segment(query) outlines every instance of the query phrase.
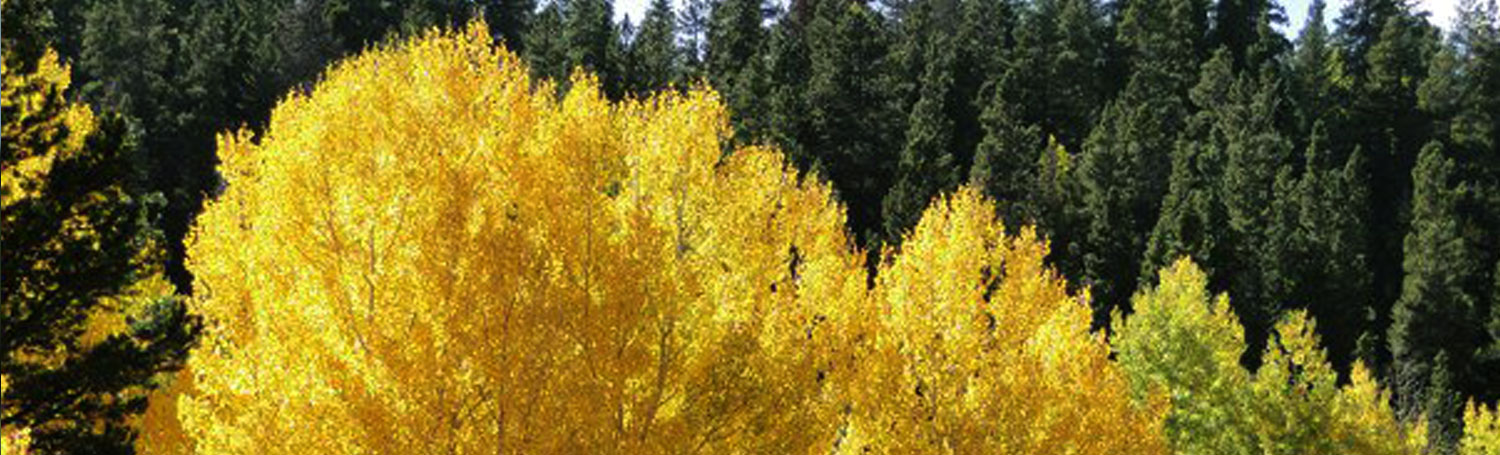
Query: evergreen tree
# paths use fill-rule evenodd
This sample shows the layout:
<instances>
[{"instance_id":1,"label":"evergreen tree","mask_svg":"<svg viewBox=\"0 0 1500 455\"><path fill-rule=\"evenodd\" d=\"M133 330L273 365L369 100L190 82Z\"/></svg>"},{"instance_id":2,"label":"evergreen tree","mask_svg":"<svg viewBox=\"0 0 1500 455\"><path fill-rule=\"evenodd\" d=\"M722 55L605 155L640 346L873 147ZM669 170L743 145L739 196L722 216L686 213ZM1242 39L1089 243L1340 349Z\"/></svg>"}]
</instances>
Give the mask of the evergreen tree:
<instances>
[{"instance_id":1,"label":"evergreen tree","mask_svg":"<svg viewBox=\"0 0 1500 455\"><path fill-rule=\"evenodd\" d=\"M1440 144L1433 142L1424 147L1412 177L1415 184L1411 228L1405 240L1404 276L1401 297L1394 309L1388 337L1393 361L1393 383L1396 387L1398 409L1409 414L1425 411L1430 416L1432 434L1444 441L1452 439L1456 431L1448 414L1456 413L1458 409L1435 409L1428 404L1447 391L1448 385L1437 379L1452 374L1453 387L1464 389L1462 374L1453 374L1456 366L1469 366L1483 338L1482 314L1478 314L1477 299L1463 287L1473 274L1479 273L1471 247L1463 236L1457 208L1464 189L1453 182L1454 164ZM1434 447L1447 447L1445 442Z\"/></svg>"},{"instance_id":2,"label":"evergreen tree","mask_svg":"<svg viewBox=\"0 0 1500 455\"><path fill-rule=\"evenodd\" d=\"M276 70L278 87L293 88L303 91L310 90L311 83L323 70L325 65L341 56L342 52L325 14L327 0L299 0L286 3L277 14L274 33L278 55Z\"/></svg>"},{"instance_id":3,"label":"evergreen tree","mask_svg":"<svg viewBox=\"0 0 1500 455\"><path fill-rule=\"evenodd\" d=\"M696 79L706 77L707 72L704 61L707 33L710 21L709 15L713 7L712 0L684 0L682 8L677 17L677 26L680 31L679 38L684 60L683 64L684 70L690 78Z\"/></svg>"},{"instance_id":4,"label":"evergreen tree","mask_svg":"<svg viewBox=\"0 0 1500 455\"><path fill-rule=\"evenodd\" d=\"M768 74L763 52L765 33L761 25L763 20L763 0L721 0L713 5L706 32L705 66L707 79L725 98L732 115L737 137L750 140L764 136L768 121L764 101Z\"/></svg>"},{"instance_id":5,"label":"evergreen tree","mask_svg":"<svg viewBox=\"0 0 1500 455\"><path fill-rule=\"evenodd\" d=\"M1387 18L1378 39L1364 56L1364 73L1354 72L1348 125L1337 130L1345 137L1334 137L1337 143L1352 144L1367 152L1371 167L1371 219L1381 223L1369 232L1372 270L1378 325L1391 325L1391 307L1403 292L1401 282L1403 274L1402 241L1412 216L1413 169L1421 148L1430 138L1431 119L1418 108L1416 91L1426 76L1430 51L1436 42L1436 32L1420 18L1401 10ZM1380 352L1377 356L1383 365L1386 354Z\"/></svg>"},{"instance_id":6,"label":"evergreen tree","mask_svg":"<svg viewBox=\"0 0 1500 455\"><path fill-rule=\"evenodd\" d=\"M1119 27L1119 40L1129 49L1135 65L1124 92L1104 109L1100 121L1086 142L1079 175L1083 190L1083 211L1089 221L1077 253L1082 257L1085 282L1095 289L1095 327L1103 327L1113 306L1128 306L1127 297L1134 291L1150 230L1157 220L1160 203L1168 187L1169 152L1188 115L1185 97L1194 80L1200 53L1196 47L1205 29L1204 6L1195 0L1142 0L1130 3Z\"/></svg>"},{"instance_id":7,"label":"evergreen tree","mask_svg":"<svg viewBox=\"0 0 1500 455\"><path fill-rule=\"evenodd\" d=\"M1039 0L1023 12L1015 33L1015 48L1001 75L998 91L1021 110L1019 119L1024 123L1039 126L1044 133L1055 136L1068 147L1078 147L1097 120L1097 113L1104 101L1103 84L1098 78L1103 69L1103 21L1093 0Z\"/></svg>"},{"instance_id":8,"label":"evergreen tree","mask_svg":"<svg viewBox=\"0 0 1500 455\"><path fill-rule=\"evenodd\" d=\"M1377 337L1371 337L1374 309L1370 291L1371 282L1366 236L1368 197L1368 178L1362 151L1354 151L1342 164L1330 155L1328 140L1321 123L1314 126L1313 135L1305 152L1301 178L1294 190L1279 193L1280 203L1294 205L1297 219L1287 235L1292 250L1283 260L1282 269L1289 270L1292 280L1289 301L1304 305L1319 322L1318 327L1335 368L1346 373L1357 357L1369 362L1376 348L1370 345Z\"/></svg>"},{"instance_id":9,"label":"evergreen tree","mask_svg":"<svg viewBox=\"0 0 1500 455\"><path fill-rule=\"evenodd\" d=\"M878 14L862 4L837 1L818 2L816 16L806 28L809 54L809 79L805 91L809 135L797 140L803 150L814 155L815 167L821 168L849 209L850 228L862 244L873 239L883 230L881 208L885 195L893 181L891 177L901 138L899 111L891 98L886 69L888 48L884 27Z\"/></svg>"},{"instance_id":10,"label":"evergreen tree","mask_svg":"<svg viewBox=\"0 0 1500 455\"><path fill-rule=\"evenodd\" d=\"M623 51L619 35L613 20L613 0L568 0L563 14L562 34L568 70L581 69L597 76L606 95L611 99L620 99L623 94L623 79L620 69Z\"/></svg>"},{"instance_id":11,"label":"evergreen tree","mask_svg":"<svg viewBox=\"0 0 1500 455\"><path fill-rule=\"evenodd\" d=\"M1296 48L1290 62L1291 77L1289 83L1296 125L1298 134L1311 137L1313 124L1333 114L1329 111L1335 108L1338 86L1334 84L1336 57L1324 22L1325 0L1314 0L1309 7L1306 21L1296 40ZM1308 144L1299 144L1304 148Z\"/></svg>"},{"instance_id":12,"label":"evergreen tree","mask_svg":"<svg viewBox=\"0 0 1500 455\"><path fill-rule=\"evenodd\" d=\"M720 0L713 5L706 31L707 44L705 61L709 81L721 91L727 91L737 83L740 71L759 51L763 44L764 34L762 27L762 0Z\"/></svg>"},{"instance_id":13,"label":"evergreen tree","mask_svg":"<svg viewBox=\"0 0 1500 455\"><path fill-rule=\"evenodd\" d=\"M1212 288L1222 289L1222 276L1230 274L1232 247L1229 229L1223 229L1227 221L1221 188L1217 183L1225 177L1226 134L1223 116L1231 114L1227 108L1235 81L1232 56L1227 49L1220 49L1203 67L1197 84L1190 93L1190 99L1198 111L1188 119L1183 135L1176 142L1171 154L1171 173L1159 216L1148 240L1145 258L1141 264L1141 280L1150 280L1157 272L1184 256L1192 257L1214 280Z\"/></svg>"},{"instance_id":14,"label":"evergreen tree","mask_svg":"<svg viewBox=\"0 0 1500 455\"><path fill-rule=\"evenodd\" d=\"M954 157L955 142L953 110L968 101L954 96L953 66L956 51L950 40L940 38L929 42L927 62L921 97L909 114L905 146L901 152L896 171L897 181L883 200L883 210L885 238L899 239L914 226L927 206L939 193L954 190L960 182L960 168Z\"/></svg>"},{"instance_id":15,"label":"evergreen tree","mask_svg":"<svg viewBox=\"0 0 1500 455\"><path fill-rule=\"evenodd\" d=\"M536 15L524 38L525 58L529 65L533 76L538 79L550 79L561 86L568 81L570 66L566 43L563 39L564 26L561 0L551 0Z\"/></svg>"},{"instance_id":16,"label":"evergreen tree","mask_svg":"<svg viewBox=\"0 0 1500 455\"><path fill-rule=\"evenodd\" d=\"M675 17L669 0L653 0L642 23L641 28L630 44L630 77L632 94L643 95L652 91L663 89L678 81L681 76L679 53L675 41L676 30Z\"/></svg>"},{"instance_id":17,"label":"evergreen tree","mask_svg":"<svg viewBox=\"0 0 1500 455\"><path fill-rule=\"evenodd\" d=\"M766 76L771 87L767 97L769 126L765 132L765 140L780 147L791 163L803 170L813 169L817 164L816 156L805 145L812 137L805 88L811 76L811 64L806 39L806 25L812 17L800 17L794 14L795 10L788 10L772 28L767 49Z\"/></svg>"},{"instance_id":18,"label":"evergreen tree","mask_svg":"<svg viewBox=\"0 0 1500 455\"><path fill-rule=\"evenodd\" d=\"M1278 171L1290 161L1292 144L1276 130L1280 104L1278 80L1266 77L1256 78L1241 76L1231 90L1226 112L1218 119L1226 140L1224 152L1224 176L1219 182L1232 247L1231 276L1226 277L1229 291L1238 297L1234 306L1247 332L1247 343L1252 347L1245 358L1255 365L1289 293L1286 239L1276 235L1273 212Z\"/></svg>"},{"instance_id":19,"label":"evergreen tree","mask_svg":"<svg viewBox=\"0 0 1500 455\"><path fill-rule=\"evenodd\" d=\"M151 225L151 214L161 201L144 190L123 120L113 114L96 118L88 108L63 99L70 82L67 70L36 34L7 34L3 40L3 92L0 96L3 137L0 141L0 203L3 207L0 268L0 382L6 382L0 426L31 429L33 453L132 454L133 420L144 408L146 398L159 375L179 368L196 337L198 324L159 276L158 233ZM28 20L26 5L5 2L2 14L6 22ZM44 49L40 55L28 55L11 49Z\"/></svg>"},{"instance_id":20,"label":"evergreen tree","mask_svg":"<svg viewBox=\"0 0 1500 455\"><path fill-rule=\"evenodd\" d=\"M513 52L520 54L525 54L525 39L533 18L536 8L536 0L478 0L477 4L482 10L482 14L496 40L504 45Z\"/></svg>"},{"instance_id":21,"label":"evergreen tree","mask_svg":"<svg viewBox=\"0 0 1500 455\"><path fill-rule=\"evenodd\" d=\"M1041 163L1036 159L1043 151L1042 133L1037 127L1024 125L1019 118L1018 108L1005 100L1004 96L996 94L984 111L981 121L985 133L975 152L973 165L969 173L969 180L999 204L999 211L1006 225L1018 227L1042 222L1039 201L1035 198Z\"/></svg>"},{"instance_id":22,"label":"evergreen tree","mask_svg":"<svg viewBox=\"0 0 1500 455\"><path fill-rule=\"evenodd\" d=\"M1338 42L1343 54L1343 60L1348 67L1348 71L1351 76L1362 77L1368 69L1366 56L1380 39L1382 31L1390 19L1404 14L1405 5L1402 0L1350 0L1344 7L1335 21Z\"/></svg>"}]
</instances>

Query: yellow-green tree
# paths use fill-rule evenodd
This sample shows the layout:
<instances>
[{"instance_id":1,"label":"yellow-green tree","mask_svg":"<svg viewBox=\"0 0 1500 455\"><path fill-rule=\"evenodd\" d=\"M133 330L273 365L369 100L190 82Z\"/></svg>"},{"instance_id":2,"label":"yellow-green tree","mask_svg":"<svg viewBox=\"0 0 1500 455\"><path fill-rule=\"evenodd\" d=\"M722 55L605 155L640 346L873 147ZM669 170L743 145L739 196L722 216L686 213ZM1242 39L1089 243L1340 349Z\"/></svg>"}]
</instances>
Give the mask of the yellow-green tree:
<instances>
[{"instance_id":1,"label":"yellow-green tree","mask_svg":"<svg viewBox=\"0 0 1500 455\"><path fill-rule=\"evenodd\" d=\"M1043 264L1049 248L1027 227L1017 236L1006 236L993 205L974 188L965 188L931 206L898 252L889 252L874 289L876 331L857 351L864 357L847 388L852 398L845 439L840 447L850 454L870 450L887 453L1143 454L1167 453L1161 430L1164 402L1136 404L1128 393L1125 376L1108 357L1110 351L1100 335L1089 333L1090 317L1087 294L1070 295L1060 275Z\"/></svg>"},{"instance_id":2,"label":"yellow-green tree","mask_svg":"<svg viewBox=\"0 0 1500 455\"><path fill-rule=\"evenodd\" d=\"M1135 313L1125 318L1115 317L1113 345L1120 365L1127 373L1136 394L1163 389L1171 396L1172 408L1166 422L1166 435L1176 453L1305 454L1334 453L1387 454L1418 454L1425 444L1425 429L1398 421L1389 406L1389 395L1381 390L1364 365L1354 364L1350 384L1341 387L1315 334L1314 324L1303 311L1292 312L1274 329L1260 368L1252 375L1237 362L1246 347L1242 329L1230 309L1227 295L1209 296L1206 274L1185 257L1160 272L1160 285L1137 294L1133 300Z\"/></svg>"},{"instance_id":3,"label":"yellow-green tree","mask_svg":"<svg viewBox=\"0 0 1500 455\"><path fill-rule=\"evenodd\" d=\"M1495 408L1474 402L1470 402L1465 410L1464 419L1465 426L1463 439L1461 440L1460 455L1485 455L1500 453L1500 413Z\"/></svg>"},{"instance_id":4,"label":"yellow-green tree","mask_svg":"<svg viewBox=\"0 0 1500 455\"><path fill-rule=\"evenodd\" d=\"M591 76L575 76L564 99L531 80L516 56L492 46L483 24L449 35L435 33L340 63L307 95L293 94L274 111L268 131L258 138L244 132L221 137L220 151L227 188L204 212L190 250L190 267L201 285L192 304L212 322L177 407L186 444L171 444L201 453L642 453L827 451L837 434L827 373L838 338L827 329L855 316L865 293L861 259L843 233L844 217L826 186L799 178L773 150L751 148L723 157L727 115L715 94L705 89L610 105Z\"/></svg>"}]
</instances>

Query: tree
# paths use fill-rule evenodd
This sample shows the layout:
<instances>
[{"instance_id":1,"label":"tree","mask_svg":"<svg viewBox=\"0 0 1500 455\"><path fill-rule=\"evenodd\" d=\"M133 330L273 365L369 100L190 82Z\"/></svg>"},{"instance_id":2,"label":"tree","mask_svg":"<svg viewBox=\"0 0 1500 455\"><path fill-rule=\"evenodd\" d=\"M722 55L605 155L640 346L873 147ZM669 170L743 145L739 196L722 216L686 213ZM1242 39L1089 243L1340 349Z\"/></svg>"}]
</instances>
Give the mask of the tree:
<instances>
[{"instance_id":1,"label":"tree","mask_svg":"<svg viewBox=\"0 0 1500 455\"><path fill-rule=\"evenodd\" d=\"M647 11L640 31L630 44L630 60L632 64L630 70L631 92L637 95L645 95L651 92L667 88L672 84L678 82L682 76L680 53L677 48L675 16L669 0L654 0Z\"/></svg>"},{"instance_id":2,"label":"tree","mask_svg":"<svg viewBox=\"0 0 1500 455\"><path fill-rule=\"evenodd\" d=\"M1484 334L1475 296L1466 291L1464 285L1477 270L1470 248L1461 232L1456 205L1464 190L1452 181L1454 165L1440 144L1432 143L1425 147L1413 172L1414 190L1411 230L1405 238L1404 278L1401 297L1394 307L1388 336L1393 363L1393 382L1397 384L1399 409L1408 414L1426 410L1438 443L1433 449L1451 450L1460 429L1452 425L1460 411L1456 405L1441 410L1423 406L1448 390L1433 385L1437 376L1453 376L1440 382L1455 382L1446 386L1468 389L1456 379L1469 376L1458 372L1470 365ZM1441 365L1435 359L1447 359Z\"/></svg>"},{"instance_id":3,"label":"tree","mask_svg":"<svg viewBox=\"0 0 1500 455\"><path fill-rule=\"evenodd\" d=\"M810 74L803 96L807 111L801 114L808 117L807 136L798 138L799 147L813 155L814 166L829 179L840 198L849 208L850 228L862 244L876 238L883 227L881 205L890 186L901 139L899 111L890 96L887 65L888 43L879 16L867 7L857 3L827 1L818 3L814 19L805 29Z\"/></svg>"},{"instance_id":4,"label":"tree","mask_svg":"<svg viewBox=\"0 0 1500 455\"><path fill-rule=\"evenodd\" d=\"M706 30L706 50L705 61L708 79L718 90L726 92L739 83L739 72L762 49L765 34L762 28L762 0L718 0L713 4Z\"/></svg>"},{"instance_id":5,"label":"tree","mask_svg":"<svg viewBox=\"0 0 1500 455\"><path fill-rule=\"evenodd\" d=\"M8 452L12 443L30 447L31 453L129 453L134 435L130 420L141 412L157 375L177 369L195 339L197 325L160 275L159 233L152 228L151 215L162 201L141 189L136 160L122 120L114 115L96 117L88 107L64 100L70 84L69 70L50 49L30 61L14 49L37 45L18 41L37 37L7 35L3 43L3 138L0 142L0 165L4 182L0 189L3 271L0 275L1 352L0 379L5 389L0 416ZM5 21L26 20L25 11L4 3ZM12 431L20 428L20 440L12 441Z\"/></svg>"},{"instance_id":6,"label":"tree","mask_svg":"<svg viewBox=\"0 0 1500 455\"><path fill-rule=\"evenodd\" d=\"M178 402L182 425L199 452L228 453L546 451L678 453L694 449L785 453L831 447L839 406L826 402L834 376L846 374L829 347L863 317L864 273L827 186L798 178L773 149L747 148L721 159L727 114L710 91L664 92L653 99L610 105L593 79L580 74L564 99L533 88L524 64L493 46L483 25L459 33L427 36L344 62L308 95L293 95L278 107L268 133L255 140L248 131L226 136L220 144L229 187L202 215L192 267L207 290L192 305L216 323L191 361L192 385ZM369 105L379 105L386 121L369 122Z\"/></svg>"},{"instance_id":7,"label":"tree","mask_svg":"<svg viewBox=\"0 0 1500 455\"><path fill-rule=\"evenodd\" d=\"M875 332L856 346L856 383L847 386L853 396L846 433L837 448L840 453L952 451L958 453L1167 453L1161 431L1164 403L1159 395L1134 401L1101 336L1091 333L1087 294L1069 294L1065 280L1043 263L1048 248L1029 227L1010 237L995 216L994 204L970 186L932 204L898 252L889 251L871 294L881 308Z\"/></svg>"},{"instance_id":8,"label":"tree","mask_svg":"<svg viewBox=\"0 0 1500 455\"><path fill-rule=\"evenodd\" d=\"M568 0L562 12L562 30L561 39L564 44L567 66L569 71L580 69L597 75L605 94L611 99L620 99L624 94L621 68L623 48L613 20L613 0Z\"/></svg>"},{"instance_id":9,"label":"tree","mask_svg":"<svg viewBox=\"0 0 1500 455\"><path fill-rule=\"evenodd\" d=\"M1372 300L1367 235L1368 171L1363 153L1357 149L1341 164L1331 155L1327 137L1320 123L1313 127L1314 133L1305 152L1301 176L1294 189L1278 192L1279 203L1292 206L1296 219L1287 237L1291 253L1285 258L1292 280L1289 300L1305 306L1310 314L1319 321L1318 327L1332 363L1341 372L1348 372L1355 358L1363 359L1367 365L1375 361L1374 330L1375 306Z\"/></svg>"},{"instance_id":10,"label":"tree","mask_svg":"<svg viewBox=\"0 0 1500 455\"><path fill-rule=\"evenodd\" d=\"M1500 448L1500 412L1496 411L1494 407L1488 407L1471 401L1465 409L1464 414L1465 429L1460 454L1465 455L1481 455L1493 452Z\"/></svg>"},{"instance_id":11,"label":"tree","mask_svg":"<svg viewBox=\"0 0 1500 455\"><path fill-rule=\"evenodd\" d=\"M1013 53L1002 73L997 91L1019 110L1019 118L1023 123L1040 126L1042 134L1055 136L1065 147L1076 148L1081 145L1089 130L1097 121L1097 115L1105 100L1102 81L1098 79L1104 63L1102 44L1107 40L1099 7L1093 0L1041 0L1022 11L1020 22L1013 34L1015 41Z\"/></svg>"},{"instance_id":12,"label":"tree","mask_svg":"<svg viewBox=\"0 0 1500 455\"><path fill-rule=\"evenodd\" d=\"M1314 0L1309 7L1306 21L1296 40L1296 46L1289 63L1290 69L1289 90L1292 95L1290 99L1295 118L1297 133L1304 135L1313 135L1313 125L1322 120L1326 128L1330 117L1336 115L1334 111L1339 105L1339 86L1334 84L1343 63L1333 46L1325 24L1324 15L1326 4L1323 0ZM1309 145L1299 142L1299 146L1304 148Z\"/></svg>"},{"instance_id":13,"label":"tree","mask_svg":"<svg viewBox=\"0 0 1500 455\"><path fill-rule=\"evenodd\" d=\"M1356 453L1421 454L1425 428L1402 423L1389 408L1388 398L1361 363L1354 367L1349 385L1337 386L1337 376L1320 349L1313 324L1302 311L1289 313L1272 332L1274 336L1261 357L1265 360L1253 376L1239 365L1246 344L1226 296L1209 297L1207 275L1185 257L1161 272L1158 286L1146 288L1134 297L1134 314L1115 319L1113 344L1120 365L1136 394L1163 389L1173 400L1164 432L1173 450L1182 453Z\"/></svg>"},{"instance_id":14,"label":"tree","mask_svg":"<svg viewBox=\"0 0 1500 455\"><path fill-rule=\"evenodd\" d=\"M1235 82L1232 55L1225 49L1220 49L1209 61L1204 63L1197 84L1190 92L1190 98L1197 111L1188 119L1182 136L1176 141L1171 153L1171 173L1159 216L1149 238L1140 275L1143 282L1148 282L1157 272L1183 256L1192 256L1207 269L1210 276L1220 275L1220 279L1212 280L1216 286L1224 286L1223 276L1241 272L1232 269L1234 250L1230 231L1221 228L1227 224L1226 185L1217 183L1226 178L1227 133L1223 116L1231 115L1230 100Z\"/></svg>"},{"instance_id":15,"label":"tree","mask_svg":"<svg viewBox=\"0 0 1500 455\"><path fill-rule=\"evenodd\" d=\"M950 40L942 39L930 42L928 62L921 95L907 122L906 145L902 150L896 172L897 181L883 201L884 232L886 238L897 239L914 226L927 206L938 193L954 190L959 185L961 168L954 155L956 150L953 111L967 101L954 96L953 78L955 51Z\"/></svg>"},{"instance_id":16,"label":"tree","mask_svg":"<svg viewBox=\"0 0 1500 455\"><path fill-rule=\"evenodd\" d=\"M1189 113L1185 98L1194 81L1201 54L1196 46L1206 27L1204 6L1194 0L1130 1L1119 24L1118 39L1130 52L1134 65L1124 92L1103 109L1100 120L1085 143L1078 176L1084 191L1082 211L1088 221L1077 252L1082 257L1084 282L1096 291L1096 326L1104 327L1112 307L1128 305L1128 296L1135 288L1150 231L1158 218L1161 201L1168 188L1169 152Z\"/></svg>"},{"instance_id":17,"label":"tree","mask_svg":"<svg viewBox=\"0 0 1500 455\"><path fill-rule=\"evenodd\" d=\"M532 72L531 76L538 80L549 79L561 85L568 80L571 65L568 60L566 44L563 40L563 13L561 0L551 0L537 14L525 37L524 56Z\"/></svg>"},{"instance_id":18,"label":"tree","mask_svg":"<svg viewBox=\"0 0 1500 455\"><path fill-rule=\"evenodd\" d=\"M491 25L496 41L502 43L513 52L520 54L525 54L525 39L534 16L537 4L535 0L484 0L477 2L482 10L482 14L487 23Z\"/></svg>"}]
</instances>

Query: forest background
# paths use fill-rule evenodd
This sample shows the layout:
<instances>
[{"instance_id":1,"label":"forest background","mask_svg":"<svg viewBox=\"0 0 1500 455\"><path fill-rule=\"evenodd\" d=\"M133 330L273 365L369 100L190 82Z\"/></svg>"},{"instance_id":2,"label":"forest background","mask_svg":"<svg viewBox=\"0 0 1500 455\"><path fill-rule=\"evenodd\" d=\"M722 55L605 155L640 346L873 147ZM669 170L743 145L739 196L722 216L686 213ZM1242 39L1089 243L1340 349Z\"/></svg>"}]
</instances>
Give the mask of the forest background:
<instances>
[{"instance_id":1,"label":"forest background","mask_svg":"<svg viewBox=\"0 0 1500 455\"><path fill-rule=\"evenodd\" d=\"M1298 313L1316 320L1316 335L1339 384L1354 384L1360 364L1388 391L1396 418L1425 422L1433 450L1459 450L1465 404L1500 400L1500 26L1493 0L1461 0L1437 27L1421 5L1393 0L1351 0L1336 10L1314 0L1294 31L1281 4L1259 0L896 0L874 3L805 0L784 5L753 0L656 0L629 21L607 0L419 0L400 2L348 0L7 0L4 7L5 82L5 426L35 428L40 448L50 452L129 450L138 430L127 420L148 408L146 394L180 369L203 334L203 320L187 308L199 289L188 257L197 218L229 186L220 162L224 133L267 134L277 103L314 94L331 64L366 50L384 50L434 27L456 30L483 17L491 43L502 44L526 63L531 86L560 97L573 91L578 67L596 77L585 84L612 103L711 86L727 111L726 156L745 146L773 146L801 176L817 176L846 209L848 245L861 254L868 287L873 290L933 201L973 187L1014 237L1027 225L1049 244L1046 260L1089 305L1089 328L1109 336L1176 259L1193 257L1209 294L1226 293L1245 345L1236 361L1248 372L1260 370L1282 336L1276 327ZM49 151L89 150L97 158L50 169L78 174L29 187L37 171L24 163ZM112 336L84 326L96 306L130 314ZM59 421L115 422L79 427Z\"/></svg>"}]
</instances>

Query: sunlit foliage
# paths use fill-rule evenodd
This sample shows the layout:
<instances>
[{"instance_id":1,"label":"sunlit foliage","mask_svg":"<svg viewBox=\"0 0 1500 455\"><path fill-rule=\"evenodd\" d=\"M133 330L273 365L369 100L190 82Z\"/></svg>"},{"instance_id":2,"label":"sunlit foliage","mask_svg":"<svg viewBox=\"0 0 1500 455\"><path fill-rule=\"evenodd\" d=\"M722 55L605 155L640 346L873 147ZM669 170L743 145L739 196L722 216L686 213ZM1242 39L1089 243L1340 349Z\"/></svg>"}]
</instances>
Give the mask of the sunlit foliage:
<instances>
[{"instance_id":1,"label":"sunlit foliage","mask_svg":"<svg viewBox=\"0 0 1500 455\"><path fill-rule=\"evenodd\" d=\"M170 392L180 397L147 413L145 447L164 453L465 453L498 451L596 453L931 451L1030 453L1166 453L1160 430L1165 400L1134 401L1101 336L1089 333L1088 295L1070 295L1065 281L1042 262L1048 250L1031 229L1006 237L988 201L969 188L933 207L902 252L890 251L872 291L861 252L851 247L842 210L815 175L799 176L774 149L751 147L723 153L728 131L724 108L711 90L609 104L591 78L578 74L561 100L545 82L536 87L513 55L489 46L483 24L453 35L432 35L341 63L308 95L292 95L276 110L266 135L233 134L220 139L227 188L201 218L189 264L202 285L193 305L212 321L205 342Z\"/></svg>"},{"instance_id":2,"label":"sunlit foliage","mask_svg":"<svg viewBox=\"0 0 1500 455\"><path fill-rule=\"evenodd\" d=\"M1460 451L1461 455L1484 455L1500 453L1500 414L1495 407L1470 402L1465 411L1464 418L1465 425L1463 438L1461 442Z\"/></svg>"},{"instance_id":3,"label":"sunlit foliage","mask_svg":"<svg viewBox=\"0 0 1500 455\"><path fill-rule=\"evenodd\" d=\"M215 323L192 361L191 386L178 405L183 428L199 453L464 453L506 451L558 453L798 452L831 447L836 433L822 360L836 339L820 327L858 315L834 304L860 302L865 292L862 264L843 233L843 215L824 185L803 182L773 150L751 148L723 157L727 117L714 93L702 90L610 105L589 76L575 76L566 97L554 100L550 86L535 88L515 56L491 47L483 24L460 33L419 39L341 63L308 96L292 95L274 113L268 133L258 139L244 132L220 139L227 190L201 217L189 264L202 285L194 306Z\"/></svg>"},{"instance_id":4,"label":"sunlit foliage","mask_svg":"<svg viewBox=\"0 0 1500 455\"><path fill-rule=\"evenodd\" d=\"M1006 236L992 203L970 187L930 206L898 254L888 254L873 293L880 309L879 325L851 388L854 397L847 439L842 446L849 454L869 450L893 453L1136 454L1167 453L1160 427L1165 407L1161 399L1137 405L1128 394L1124 375L1108 357L1108 347L1099 335L1089 333L1090 317L1087 294L1069 295L1065 280L1042 263L1048 247L1027 227L1017 236Z\"/></svg>"},{"instance_id":5,"label":"sunlit foliage","mask_svg":"<svg viewBox=\"0 0 1500 455\"><path fill-rule=\"evenodd\" d=\"M1339 388L1336 375L1319 344L1312 321L1302 311L1292 312L1275 328L1259 369L1252 374L1241 367L1238 361L1247 344L1225 296L1209 297L1205 273L1186 258L1161 271L1160 285L1138 294L1133 301L1136 313L1124 319L1116 317L1113 343L1135 393L1164 389L1171 395L1172 409L1166 423L1166 434L1176 453L1307 454L1327 453L1420 454L1426 441L1424 428L1399 422L1389 407L1389 395L1382 391L1363 365L1355 363L1349 384Z\"/></svg>"}]
</instances>

